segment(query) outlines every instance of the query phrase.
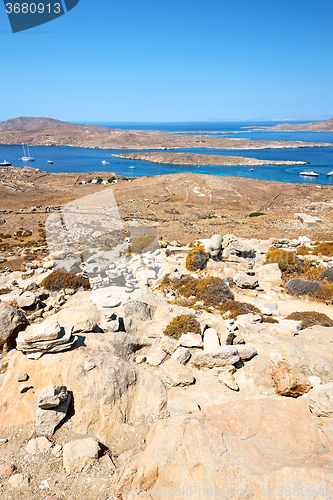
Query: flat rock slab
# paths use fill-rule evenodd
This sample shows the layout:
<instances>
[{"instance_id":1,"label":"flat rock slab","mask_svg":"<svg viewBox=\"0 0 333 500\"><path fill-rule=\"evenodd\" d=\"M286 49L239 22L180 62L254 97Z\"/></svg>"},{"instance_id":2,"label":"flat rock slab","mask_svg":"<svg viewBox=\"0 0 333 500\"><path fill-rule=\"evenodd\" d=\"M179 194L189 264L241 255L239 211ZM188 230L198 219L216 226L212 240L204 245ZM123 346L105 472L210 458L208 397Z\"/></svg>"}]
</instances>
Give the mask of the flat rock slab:
<instances>
[{"instance_id":1,"label":"flat rock slab","mask_svg":"<svg viewBox=\"0 0 333 500\"><path fill-rule=\"evenodd\" d=\"M53 443L49 441L46 437L42 436L37 438L31 439L28 443L25 448L26 452L31 455L38 454L49 450L53 445Z\"/></svg>"},{"instance_id":2,"label":"flat rock slab","mask_svg":"<svg viewBox=\"0 0 333 500\"><path fill-rule=\"evenodd\" d=\"M29 325L24 333L24 342L29 343L40 341L47 341L54 340L59 338L61 333L61 328L58 322L54 321L46 324L44 323Z\"/></svg>"},{"instance_id":3,"label":"flat rock slab","mask_svg":"<svg viewBox=\"0 0 333 500\"><path fill-rule=\"evenodd\" d=\"M167 408L171 418L180 416L181 415L189 414L194 413L200 411L198 404L190 400L178 398L179 399L171 399L168 401Z\"/></svg>"},{"instance_id":4,"label":"flat rock slab","mask_svg":"<svg viewBox=\"0 0 333 500\"><path fill-rule=\"evenodd\" d=\"M240 360L240 356L236 347L231 345L227 345L225 346L220 346L220 347L208 352L204 351L195 353L193 359L194 364L200 367L205 367L209 368L226 366L235 364Z\"/></svg>"},{"instance_id":5,"label":"flat rock slab","mask_svg":"<svg viewBox=\"0 0 333 500\"><path fill-rule=\"evenodd\" d=\"M17 344L16 349L25 353L32 352L39 352L48 351L58 348L64 344L73 343L74 337L72 337L72 327L61 327L60 335L57 339L46 341L38 341L29 343L25 342L25 336L24 332L20 332L17 338L16 344Z\"/></svg>"},{"instance_id":6,"label":"flat rock slab","mask_svg":"<svg viewBox=\"0 0 333 500\"><path fill-rule=\"evenodd\" d=\"M67 389L65 386L61 386L49 385L43 389L39 396L38 401L38 407L44 409L56 408L67 399L68 395Z\"/></svg>"},{"instance_id":7,"label":"flat rock slab","mask_svg":"<svg viewBox=\"0 0 333 500\"><path fill-rule=\"evenodd\" d=\"M160 368L158 374L160 379L164 382L172 386L180 386L182 387L193 384L195 380L189 369L181 364L176 360L171 358L163 364Z\"/></svg>"}]
</instances>

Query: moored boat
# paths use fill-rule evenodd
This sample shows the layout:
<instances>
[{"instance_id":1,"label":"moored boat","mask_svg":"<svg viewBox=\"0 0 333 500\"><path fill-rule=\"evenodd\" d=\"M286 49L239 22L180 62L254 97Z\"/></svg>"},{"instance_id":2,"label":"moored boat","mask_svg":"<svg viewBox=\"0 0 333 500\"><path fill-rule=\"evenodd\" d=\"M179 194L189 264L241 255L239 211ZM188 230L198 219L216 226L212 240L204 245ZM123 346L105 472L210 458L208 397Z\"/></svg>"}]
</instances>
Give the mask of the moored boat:
<instances>
[{"instance_id":1,"label":"moored boat","mask_svg":"<svg viewBox=\"0 0 333 500\"><path fill-rule=\"evenodd\" d=\"M0 167L7 167L12 166L10 162L7 162L5 159L4 161L0 163Z\"/></svg>"},{"instance_id":2,"label":"moored boat","mask_svg":"<svg viewBox=\"0 0 333 500\"><path fill-rule=\"evenodd\" d=\"M333 176L333 170L329 172L326 174L329 176Z\"/></svg>"},{"instance_id":3,"label":"moored boat","mask_svg":"<svg viewBox=\"0 0 333 500\"><path fill-rule=\"evenodd\" d=\"M305 172L300 172L300 175L305 176L318 177L319 175L320 174L313 172L315 171L303 171Z\"/></svg>"},{"instance_id":4,"label":"moored boat","mask_svg":"<svg viewBox=\"0 0 333 500\"><path fill-rule=\"evenodd\" d=\"M35 161L35 158L31 156L30 155L29 147L27 144L27 152L29 153L26 153L25 149L24 144L22 144L23 148L23 155L20 159L20 160L25 161Z\"/></svg>"}]
</instances>

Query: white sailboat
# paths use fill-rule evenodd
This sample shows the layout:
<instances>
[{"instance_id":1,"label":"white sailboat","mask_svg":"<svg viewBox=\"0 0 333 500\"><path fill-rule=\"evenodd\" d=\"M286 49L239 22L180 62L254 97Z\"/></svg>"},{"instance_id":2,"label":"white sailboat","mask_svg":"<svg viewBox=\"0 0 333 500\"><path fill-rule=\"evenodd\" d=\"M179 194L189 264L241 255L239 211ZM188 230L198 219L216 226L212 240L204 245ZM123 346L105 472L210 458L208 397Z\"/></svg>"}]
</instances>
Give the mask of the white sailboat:
<instances>
[{"instance_id":1,"label":"white sailboat","mask_svg":"<svg viewBox=\"0 0 333 500\"><path fill-rule=\"evenodd\" d=\"M30 155L29 147L27 144L27 153L26 153L24 144L22 144L23 148L23 155L21 159L20 157L20 160L25 161L35 161L35 158L31 156Z\"/></svg>"}]
</instances>

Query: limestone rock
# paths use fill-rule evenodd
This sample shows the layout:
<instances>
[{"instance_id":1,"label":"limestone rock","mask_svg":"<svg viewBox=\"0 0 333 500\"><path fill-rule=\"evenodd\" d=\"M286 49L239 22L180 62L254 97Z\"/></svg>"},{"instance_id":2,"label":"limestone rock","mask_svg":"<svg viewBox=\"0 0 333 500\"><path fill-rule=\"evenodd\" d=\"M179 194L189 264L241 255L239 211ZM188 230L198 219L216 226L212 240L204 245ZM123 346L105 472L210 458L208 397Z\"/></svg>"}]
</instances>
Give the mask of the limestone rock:
<instances>
[{"instance_id":1,"label":"limestone rock","mask_svg":"<svg viewBox=\"0 0 333 500\"><path fill-rule=\"evenodd\" d=\"M171 355L175 352L179 345L178 341L167 335L163 335L161 338L160 343L161 348L168 354Z\"/></svg>"},{"instance_id":2,"label":"limestone rock","mask_svg":"<svg viewBox=\"0 0 333 500\"><path fill-rule=\"evenodd\" d=\"M259 285L258 280L256 276L251 276L249 275L244 272L238 272L233 278L234 282L239 288L246 289L253 289L255 288Z\"/></svg>"},{"instance_id":3,"label":"limestone rock","mask_svg":"<svg viewBox=\"0 0 333 500\"><path fill-rule=\"evenodd\" d=\"M61 327L57 321L52 321L54 322L36 324L28 326L24 333L24 342L29 343L39 341L46 341L58 339L60 335L61 331Z\"/></svg>"},{"instance_id":4,"label":"limestone rock","mask_svg":"<svg viewBox=\"0 0 333 500\"><path fill-rule=\"evenodd\" d=\"M25 342L24 332L20 332L17 338L16 342L16 346L17 350L21 351L27 354L31 353L44 352L60 352L68 349L74 344L78 337L72 336L72 327L67 327L65 328L61 327L60 335L57 339L45 341L35 341L29 343Z\"/></svg>"},{"instance_id":5,"label":"limestone rock","mask_svg":"<svg viewBox=\"0 0 333 500\"><path fill-rule=\"evenodd\" d=\"M326 384L313 388L308 395L309 404L309 408L311 412L315 415L319 417L333 417L333 382Z\"/></svg>"},{"instance_id":6,"label":"limestone rock","mask_svg":"<svg viewBox=\"0 0 333 500\"><path fill-rule=\"evenodd\" d=\"M63 465L65 469L67 474L78 472L81 472L84 467L92 462L98 458L101 452L101 449L99 444L94 438L90 437L89 438L72 441L64 445L63 450Z\"/></svg>"},{"instance_id":7,"label":"limestone rock","mask_svg":"<svg viewBox=\"0 0 333 500\"><path fill-rule=\"evenodd\" d=\"M233 257L242 258L253 258L255 255L255 251L246 241L231 234L228 234L223 237L222 246L223 252L221 257L225 260L229 260L227 259L233 260Z\"/></svg>"},{"instance_id":8,"label":"limestone rock","mask_svg":"<svg viewBox=\"0 0 333 500\"><path fill-rule=\"evenodd\" d=\"M220 347L220 344L218 335L216 331L212 328L209 328L204 331L204 351L210 351Z\"/></svg>"},{"instance_id":9,"label":"limestone rock","mask_svg":"<svg viewBox=\"0 0 333 500\"><path fill-rule=\"evenodd\" d=\"M303 395L311 390L311 384L307 378L303 375L292 368L290 364L285 361L278 361L272 363L272 375L275 386L278 394L285 396L297 397Z\"/></svg>"},{"instance_id":10,"label":"limestone rock","mask_svg":"<svg viewBox=\"0 0 333 500\"><path fill-rule=\"evenodd\" d=\"M1 303L0 306L0 351L5 353L10 350L15 348L15 342L18 335L20 331L24 330L28 324L28 321L25 316L23 312L7 304Z\"/></svg>"},{"instance_id":11,"label":"limestone rock","mask_svg":"<svg viewBox=\"0 0 333 500\"><path fill-rule=\"evenodd\" d=\"M36 303L36 298L33 292L25 292L24 293L18 296L16 300L17 300L18 307L22 308L23 309L28 309L33 307Z\"/></svg>"},{"instance_id":12,"label":"limestone rock","mask_svg":"<svg viewBox=\"0 0 333 500\"><path fill-rule=\"evenodd\" d=\"M130 301L124 305L124 312L125 316L128 316L135 319L142 321L147 321L152 320L156 309L156 307L140 301Z\"/></svg>"},{"instance_id":13,"label":"limestone rock","mask_svg":"<svg viewBox=\"0 0 333 500\"><path fill-rule=\"evenodd\" d=\"M16 489L20 488L25 489L29 487L30 483L30 479L29 475L26 475L22 473L19 473L12 475L8 481L8 483L10 487Z\"/></svg>"},{"instance_id":14,"label":"limestone rock","mask_svg":"<svg viewBox=\"0 0 333 500\"><path fill-rule=\"evenodd\" d=\"M26 452L31 455L38 454L47 451L52 447L52 443L45 437L36 437L38 438L31 439L25 447Z\"/></svg>"},{"instance_id":15,"label":"limestone rock","mask_svg":"<svg viewBox=\"0 0 333 500\"><path fill-rule=\"evenodd\" d=\"M44 388L40 394L38 400L38 407L43 409L47 409L54 408L58 406L67 399L68 395L67 388L64 386L57 386L51 385Z\"/></svg>"},{"instance_id":16,"label":"limestone rock","mask_svg":"<svg viewBox=\"0 0 333 500\"><path fill-rule=\"evenodd\" d=\"M182 334L178 341L179 345L186 347L202 347L203 345L202 338L200 334L196 334L191 332L189 332L185 334Z\"/></svg>"},{"instance_id":17,"label":"limestone rock","mask_svg":"<svg viewBox=\"0 0 333 500\"><path fill-rule=\"evenodd\" d=\"M181 364L176 360L171 358L164 363L159 369L159 376L162 381L172 386L179 386L183 387L192 384L195 380L189 369Z\"/></svg>"},{"instance_id":18,"label":"limestone rock","mask_svg":"<svg viewBox=\"0 0 333 500\"><path fill-rule=\"evenodd\" d=\"M95 320L90 318L86 318L88 319L84 319L81 321L77 321L73 326L72 330L72 334L79 333L83 333L94 332L97 325Z\"/></svg>"},{"instance_id":19,"label":"limestone rock","mask_svg":"<svg viewBox=\"0 0 333 500\"><path fill-rule=\"evenodd\" d=\"M238 362L240 358L238 351L236 347L229 345L231 346L221 346L212 351L206 352L207 351L199 352L199 351L194 354L193 359L194 364L200 367L205 367L209 368L225 366L234 364Z\"/></svg>"},{"instance_id":20,"label":"limestone rock","mask_svg":"<svg viewBox=\"0 0 333 500\"><path fill-rule=\"evenodd\" d=\"M179 346L176 350L171 356L171 359L175 359L177 361L181 364L184 365L187 363L191 356L191 353L189 349L185 347Z\"/></svg>"},{"instance_id":21,"label":"limestone rock","mask_svg":"<svg viewBox=\"0 0 333 500\"><path fill-rule=\"evenodd\" d=\"M239 354L241 361L246 361L251 359L258 354L257 350L253 347L246 344L247 345L242 345L238 344L237 346L237 350Z\"/></svg>"},{"instance_id":22,"label":"limestone rock","mask_svg":"<svg viewBox=\"0 0 333 500\"><path fill-rule=\"evenodd\" d=\"M162 349L158 347L154 347L156 348L152 348L146 358L147 363L152 366L157 366L161 364L166 357L167 356L166 352Z\"/></svg>"},{"instance_id":23,"label":"limestone rock","mask_svg":"<svg viewBox=\"0 0 333 500\"><path fill-rule=\"evenodd\" d=\"M235 391L239 391L239 387L232 373L228 370L222 370L218 376L218 381L221 382L229 388Z\"/></svg>"},{"instance_id":24,"label":"limestone rock","mask_svg":"<svg viewBox=\"0 0 333 500\"><path fill-rule=\"evenodd\" d=\"M193 413L200 411L200 409L198 405L194 402L190 400L178 398L176 399L170 399L168 402L167 408L171 418Z\"/></svg>"},{"instance_id":25,"label":"limestone rock","mask_svg":"<svg viewBox=\"0 0 333 500\"><path fill-rule=\"evenodd\" d=\"M217 235L213 235L210 239L205 240L201 240L204 246L206 252L209 254L210 258L215 259L213 260L218 260L221 254L222 246L222 236L215 234Z\"/></svg>"},{"instance_id":26,"label":"limestone rock","mask_svg":"<svg viewBox=\"0 0 333 500\"><path fill-rule=\"evenodd\" d=\"M204 491L213 493L216 488L221 498L262 498L262 491L267 491L267 497L276 498L277 488L282 485L294 486L311 485L317 491L324 485L333 485L333 473L330 467L323 469L323 461L330 463L333 432L331 422L323 422L322 429L318 432L317 419L309 412L307 401L302 398L298 400L280 399L246 399L209 408L204 411L157 422L147 437L147 446L143 452L138 453L120 466L114 477L115 491L120 494L126 491L151 491L151 500L157 500L163 488L189 492L189 487L193 486L191 500L202 500ZM134 500L137 496L129 495L128 500Z\"/></svg>"},{"instance_id":27,"label":"limestone rock","mask_svg":"<svg viewBox=\"0 0 333 500\"><path fill-rule=\"evenodd\" d=\"M256 269L256 274L258 278L259 283L262 284L263 282L268 283L272 286L273 285L280 285L282 282L282 275L278 263L272 263L270 264L266 264Z\"/></svg>"}]
</instances>

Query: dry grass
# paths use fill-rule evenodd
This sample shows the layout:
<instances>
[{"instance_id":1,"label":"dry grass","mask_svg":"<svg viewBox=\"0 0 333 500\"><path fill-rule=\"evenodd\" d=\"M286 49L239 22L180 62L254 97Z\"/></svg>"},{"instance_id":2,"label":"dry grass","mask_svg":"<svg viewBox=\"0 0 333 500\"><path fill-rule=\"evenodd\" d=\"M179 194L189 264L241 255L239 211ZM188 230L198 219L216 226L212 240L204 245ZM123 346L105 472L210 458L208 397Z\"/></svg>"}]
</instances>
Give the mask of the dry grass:
<instances>
[{"instance_id":1,"label":"dry grass","mask_svg":"<svg viewBox=\"0 0 333 500\"><path fill-rule=\"evenodd\" d=\"M208 260L209 260L209 256L202 245L197 245L190 250L187 255L185 265L186 269L190 271L195 271L204 269Z\"/></svg>"},{"instance_id":2,"label":"dry grass","mask_svg":"<svg viewBox=\"0 0 333 500\"><path fill-rule=\"evenodd\" d=\"M85 291L90 289L90 284L88 279L77 275L65 272L59 271L53 271L50 275L45 278L40 284L41 287L51 291L59 291L63 289L70 288L76 290L82 287Z\"/></svg>"}]
</instances>

